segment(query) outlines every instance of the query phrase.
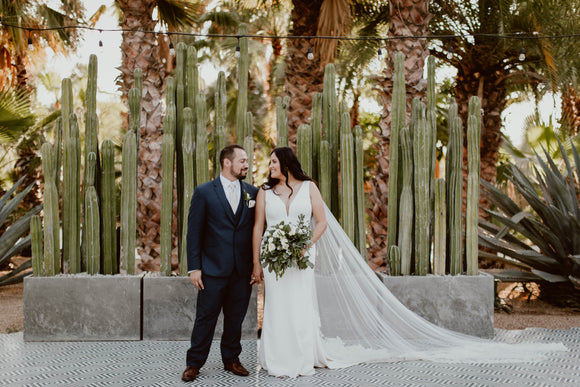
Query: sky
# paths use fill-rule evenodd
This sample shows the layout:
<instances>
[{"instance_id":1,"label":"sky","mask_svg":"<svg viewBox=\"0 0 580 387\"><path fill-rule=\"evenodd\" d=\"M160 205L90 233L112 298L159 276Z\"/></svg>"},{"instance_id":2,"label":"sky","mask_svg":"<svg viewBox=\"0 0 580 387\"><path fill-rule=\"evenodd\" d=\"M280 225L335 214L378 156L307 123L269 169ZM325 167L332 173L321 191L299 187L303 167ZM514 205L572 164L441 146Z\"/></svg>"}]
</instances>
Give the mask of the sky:
<instances>
[{"instance_id":1,"label":"sky","mask_svg":"<svg viewBox=\"0 0 580 387\"><path fill-rule=\"evenodd\" d=\"M121 53L120 49L121 37L121 32L95 31L84 31L84 38L76 54L65 57L61 55L49 55L49 60L45 67L45 71L54 71L62 77L67 77L72 74L77 63L88 64L90 54L98 55L98 100L111 100L120 95L115 82L119 72L116 68L121 64ZM528 101L510 105L502 114L502 119L505 128L504 132L516 146L521 145L525 118L534 112L534 101ZM101 17L94 28L111 29L119 29L118 18L114 11L114 0L100 1L83 0L89 18L98 8L102 4L107 5L107 11ZM560 101L549 94L539 104L540 117L547 122L552 114L554 119L560 118ZM207 68L202 70L202 78L206 79L206 83L210 83L212 79L217 78L217 72ZM381 107L374 103L367 103L362 105L368 110L380 113ZM54 92L46 95L47 100L54 99ZM103 47L99 48L99 41L103 41Z\"/></svg>"}]
</instances>

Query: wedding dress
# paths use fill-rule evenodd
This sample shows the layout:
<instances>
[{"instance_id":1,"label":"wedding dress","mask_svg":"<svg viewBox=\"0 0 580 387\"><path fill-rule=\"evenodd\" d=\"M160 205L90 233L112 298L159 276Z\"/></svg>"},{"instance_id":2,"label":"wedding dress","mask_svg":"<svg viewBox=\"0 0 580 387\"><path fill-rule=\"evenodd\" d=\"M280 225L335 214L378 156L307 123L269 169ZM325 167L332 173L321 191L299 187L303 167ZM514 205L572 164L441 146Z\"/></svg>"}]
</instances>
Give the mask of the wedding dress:
<instances>
[{"instance_id":1,"label":"wedding dress","mask_svg":"<svg viewBox=\"0 0 580 387\"><path fill-rule=\"evenodd\" d=\"M424 360L442 362L462 362L475 363L539 361L551 352L567 350L562 343L529 343L507 344L465 335L434 325L408 309L395 298L368 266L330 211L325 207L327 230L308 253L310 261L315 264L314 269L299 270L295 268L287 269L283 277L276 279L275 274L264 270L265 293L263 324L259 350L259 363L270 375L294 377L301 375L312 375L315 367L340 368L367 362L387 362L407 360ZM286 204L271 190L266 190L265 208L267 227L273 226L284 220L297 222L300 214L312 217L309 189L310 183L304 181L286 210Z\"/></svg>"}]
</instances>

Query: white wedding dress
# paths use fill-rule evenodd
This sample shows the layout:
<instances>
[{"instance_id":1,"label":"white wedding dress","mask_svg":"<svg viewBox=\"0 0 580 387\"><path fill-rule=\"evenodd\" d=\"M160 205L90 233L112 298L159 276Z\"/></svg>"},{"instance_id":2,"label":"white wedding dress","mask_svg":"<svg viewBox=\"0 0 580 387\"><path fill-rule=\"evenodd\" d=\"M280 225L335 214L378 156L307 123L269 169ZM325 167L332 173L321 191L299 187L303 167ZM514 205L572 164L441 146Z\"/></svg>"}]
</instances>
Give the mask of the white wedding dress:
<instances>
[{"instance_id":1,"label":"white wedding dress","mask_svg":"<svg viewBox=\"0 0 580 387\"><path fill-rule=\"evenodd\" d=\"M434 325L409 310L395 298L368 266L330 211L326 208L327 230L308 254L315 268L302 270L290 267L280 279L264 269L265 294L263 323L259 349L259 363L270 375L294 377L301 375L313 375L315 367L341 368L364 362L386 362L406 360L419 360L479 363L537 361L554 351L567 350L561 343L531 343L509 344L482 339L451 331ZM287 211L285 203L271 190L266 190L265 209L267 227L273 226L284 220L297 221L301 213L312 219L312 210L309 191L310 182L303 182Z\"/></svg>"}]
</instances>

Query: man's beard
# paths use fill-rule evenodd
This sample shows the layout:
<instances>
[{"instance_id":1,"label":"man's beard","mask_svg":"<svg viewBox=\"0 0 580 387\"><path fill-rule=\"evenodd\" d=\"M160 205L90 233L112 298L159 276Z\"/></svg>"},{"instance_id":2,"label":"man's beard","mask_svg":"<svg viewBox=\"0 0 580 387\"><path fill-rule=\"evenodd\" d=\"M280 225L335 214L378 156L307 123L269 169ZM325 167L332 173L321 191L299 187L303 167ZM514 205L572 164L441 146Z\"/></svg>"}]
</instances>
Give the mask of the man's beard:
<instances>
[{"instance_id":1,"label":"man's beard","mask_svg":"<svg viewBox=\"0 0 580 387\"><path fill-rule=\"evenodd\" d=\"M232 174L236 179L241 180L246 178L248 169L245 170L241 170L237 173L232 173Z\"/></svg>"}]
</instances>

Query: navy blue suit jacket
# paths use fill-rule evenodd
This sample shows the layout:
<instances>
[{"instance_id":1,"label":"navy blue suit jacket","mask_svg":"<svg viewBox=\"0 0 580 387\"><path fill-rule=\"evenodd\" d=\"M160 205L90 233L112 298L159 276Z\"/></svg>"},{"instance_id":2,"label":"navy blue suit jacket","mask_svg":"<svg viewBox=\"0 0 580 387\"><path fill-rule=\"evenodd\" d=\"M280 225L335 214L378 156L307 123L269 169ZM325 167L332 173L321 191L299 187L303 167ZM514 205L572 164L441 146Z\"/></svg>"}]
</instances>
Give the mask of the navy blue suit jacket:
<instances>
[{"instance_id":1,"label":"navy blue suit jacket","mask_svg":"<svg viewBox=\"0 0 580 387\"><path fill-rule=\"evenodd\" d=\"M247 197L254 201L259 189L242 181L241 195L236 215L232 210L218 176L215 180L203 184L195 188L190 206L188 218L187 247L187 257L188 271L201 269L204 274L215 277L226 277L232 274L235 269L240 275L251 275L253 265L252 252L252 233L254 222L254 207L250 208Z\"/></svg>"}]
</instances>

